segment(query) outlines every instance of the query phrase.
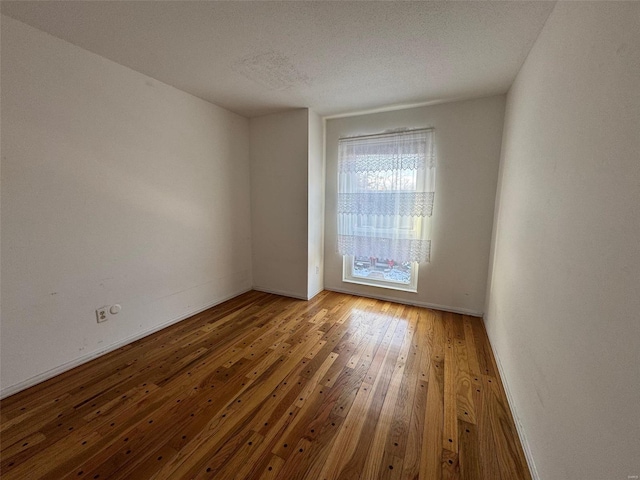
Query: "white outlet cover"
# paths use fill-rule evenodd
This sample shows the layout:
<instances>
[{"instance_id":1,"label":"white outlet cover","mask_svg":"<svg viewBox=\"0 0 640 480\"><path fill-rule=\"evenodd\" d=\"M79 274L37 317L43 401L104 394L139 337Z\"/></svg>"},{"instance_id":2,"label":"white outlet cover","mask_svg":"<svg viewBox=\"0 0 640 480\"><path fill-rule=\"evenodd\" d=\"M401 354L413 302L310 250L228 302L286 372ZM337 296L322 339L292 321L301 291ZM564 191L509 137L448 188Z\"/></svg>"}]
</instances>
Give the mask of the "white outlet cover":
<instances>
[{"instance_id":1,"label":"white outlet cover","mask_svg":"<svg viewBox=\"0 0 640 480\"><path fill-rule=\"evenodd\" d=\"M97 322L100 323L104 322L108 320L108 308L110 307L105 306L97 309L96 312Z\"/></svg>"}]
</instances>

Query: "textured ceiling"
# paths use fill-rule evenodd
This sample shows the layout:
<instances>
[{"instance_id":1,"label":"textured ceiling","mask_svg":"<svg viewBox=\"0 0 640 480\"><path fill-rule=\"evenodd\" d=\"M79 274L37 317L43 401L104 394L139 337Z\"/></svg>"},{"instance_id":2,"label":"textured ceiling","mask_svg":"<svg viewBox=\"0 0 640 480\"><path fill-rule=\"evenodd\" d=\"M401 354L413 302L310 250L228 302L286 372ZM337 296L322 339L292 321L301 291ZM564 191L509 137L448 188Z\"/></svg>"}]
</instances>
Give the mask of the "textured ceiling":
<instances>
[{"instance_id":1,"label":"textured ceiling","mask_svg":"<svg viewBox=\"0 0 640 480\"><path fill-rule=\"evenodd\" d=\"M314 2L114 1L58 1L54 2L2 1L2 12L39 29L242 115L250 117L295 107L310 107L323 116L395 105L476 97L506 92L554 6L554 2L373 2Z\"/></svg>"}]
</instances>

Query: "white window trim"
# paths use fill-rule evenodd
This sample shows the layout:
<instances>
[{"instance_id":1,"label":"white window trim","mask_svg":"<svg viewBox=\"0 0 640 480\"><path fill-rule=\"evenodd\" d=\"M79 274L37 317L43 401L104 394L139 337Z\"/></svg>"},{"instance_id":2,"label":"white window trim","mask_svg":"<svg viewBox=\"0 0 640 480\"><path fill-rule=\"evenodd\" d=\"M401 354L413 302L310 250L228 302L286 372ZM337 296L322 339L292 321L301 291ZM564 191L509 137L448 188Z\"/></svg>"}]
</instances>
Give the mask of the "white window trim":
<instances>
[{"instance_id":1,"label":"white window trim","mask_svg":"<svg viewBox=\"0 0 640 480\"><path fill-rule=\"evenodd\" d=\"M394 282L365 278L354 276L352 271L353 265L353 256L344 255L343 258L343 273L342 278L343 282L388 289L403 291L413 293L417 293L418 274L419 266L417 262L412 262L411 273L411 283L406 285Z\"/></svg>"}]
</instances>

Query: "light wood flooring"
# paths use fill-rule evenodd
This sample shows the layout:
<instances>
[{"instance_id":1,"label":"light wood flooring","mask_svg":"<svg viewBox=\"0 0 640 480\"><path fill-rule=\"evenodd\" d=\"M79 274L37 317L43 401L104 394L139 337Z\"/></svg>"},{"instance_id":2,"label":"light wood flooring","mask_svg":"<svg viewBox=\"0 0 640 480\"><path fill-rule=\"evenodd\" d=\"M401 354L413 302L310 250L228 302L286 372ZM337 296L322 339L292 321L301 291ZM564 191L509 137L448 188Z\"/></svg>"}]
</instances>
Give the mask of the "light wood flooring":
<instances>
[{"instance_id":1,"label":"light wood flooring","mask_svg":"<svg viewBox=\"0 0 640 480\"><path fill-rule=\"evenodd\" d=\"M3 479L179 479L202 478L229 479L427 479L531 479L481 319L325 291L308 302L252 291L1 401L1 471Z\"/></svg>"}]
</instances>

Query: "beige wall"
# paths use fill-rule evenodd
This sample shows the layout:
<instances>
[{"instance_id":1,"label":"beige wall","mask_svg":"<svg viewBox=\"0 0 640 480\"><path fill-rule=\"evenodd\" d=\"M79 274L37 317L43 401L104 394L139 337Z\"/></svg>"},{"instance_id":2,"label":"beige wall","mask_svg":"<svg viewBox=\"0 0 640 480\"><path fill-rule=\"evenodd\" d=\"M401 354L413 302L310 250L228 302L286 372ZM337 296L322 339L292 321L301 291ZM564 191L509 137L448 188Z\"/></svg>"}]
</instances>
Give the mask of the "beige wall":
<instances>
[{"instance_id":1,"label":"beige wall","mask_svg":"<svg viewBox=\"0 0 640 480\"><path fill-rule=\"evenodd\" d=\"M511 398L511 402L541 480L579 480L626 479L640 472L640 3L594 2L560 2L553 11L508 95L501 166L492 248L493 255L485 322Z\"/></svg>"},{"instance_id":2,"label":"beige wall","mask_svg":"<svg viewBox=\"0 0 640 480\"><path fill-rule=\"evenodd\" d=\"M505 96L495 96L481 99L350 117L331 119L326 121L326 190L325 247L325 286L329 289L384 298L479 315L483 313L495 194L499 161L505 100ZM382 132L389 129L434 127L437 159L435 204L432 220L432 248L431 263L420 265L417 293L410 293L342 282L342 257L337 254L336 239L337 158L339 137Z\"/></svg>"},{"instance_id":3,"label":"beige wall","mask_svg":"<svg viewBox=\"0 0 640 480\"><path fill-rule=\"evenodd\" d=\"M309 133L307 108L250 119L251 179L251 207L254 287L259 290L307 299L308 267L308 137Z\"/></svg>"},{"instance_id":4,"label":"beige wall","mask_svg":"<svg viewBox=\"0 0 640 480\"><path fill-rule=\"evenodd\" d=\"M248 120L4 16L2 20L2 254L1 378L3 395L210 305L251 288ZM123 311L107 323L96 324L95 308L116 303L122 304Z\"/></svg>"}]
</instances>

